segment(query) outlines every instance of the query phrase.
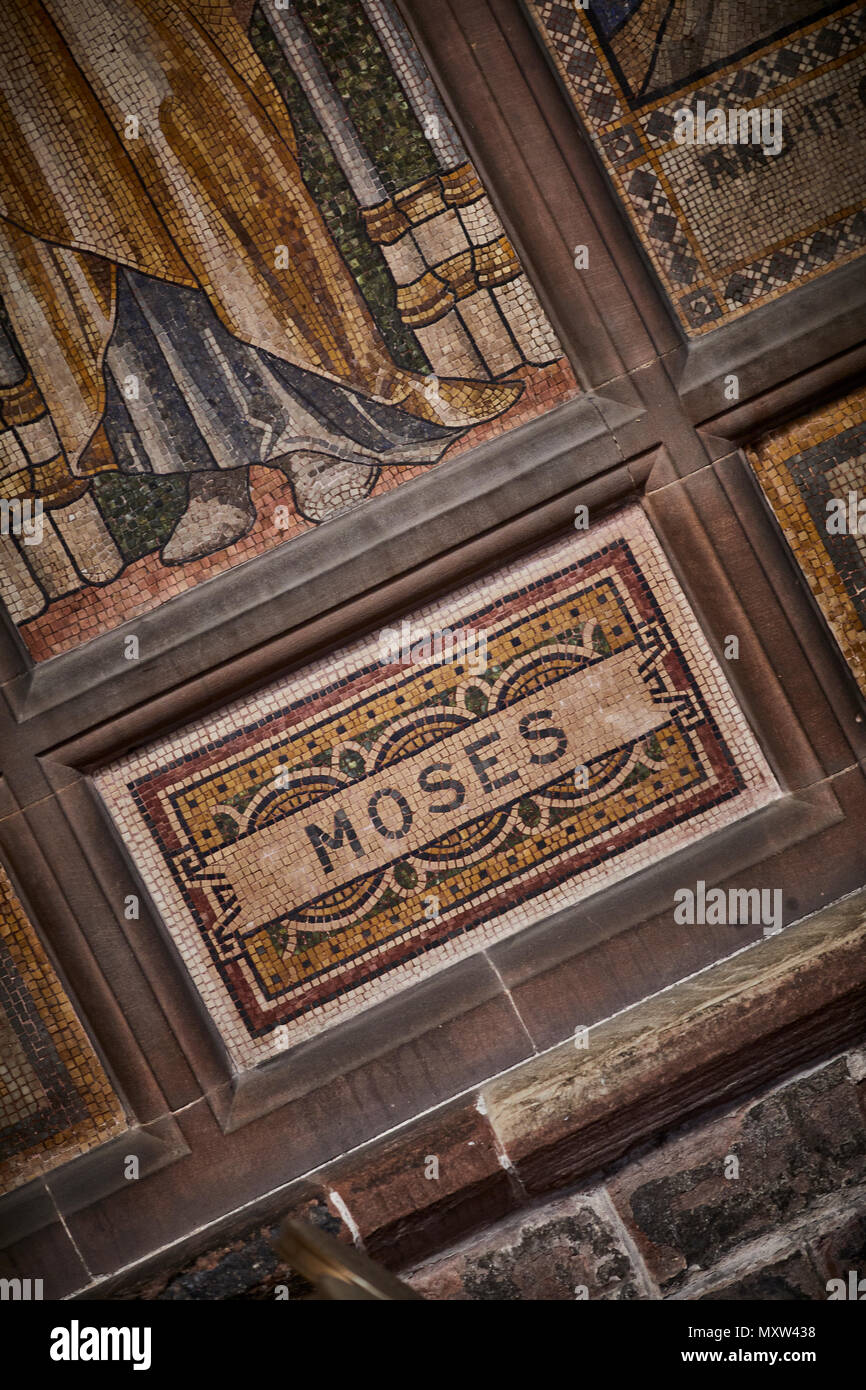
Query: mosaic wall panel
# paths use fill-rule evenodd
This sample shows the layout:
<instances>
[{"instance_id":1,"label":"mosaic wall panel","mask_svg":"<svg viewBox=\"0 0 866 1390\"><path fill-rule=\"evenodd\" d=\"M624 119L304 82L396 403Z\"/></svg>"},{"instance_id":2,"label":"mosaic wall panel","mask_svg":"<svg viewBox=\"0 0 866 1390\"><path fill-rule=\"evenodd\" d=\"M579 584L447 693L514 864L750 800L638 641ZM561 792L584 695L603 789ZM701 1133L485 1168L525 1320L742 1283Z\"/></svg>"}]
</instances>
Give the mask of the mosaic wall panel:
<instances>
[{"instance_id":1,"label":"mosaic wall panel","mask_svg":"<svg viewBox=\"0 0 866 1390\"><path fill-rule=\"evenodd\" d=\"M0 1114L0 1192L8 1191L95 1147L126 1129L123 1110L55 973L4 872L0 866Z\"/></svg>"},{"instance_id":2,"label":"mosaic wall panel","mask_svg":"<svg viewBox=\"0 0 866 1390\"><path fill-rule=\"evenodd\" d=\"M761 486L821 610L860 687L866 694L866 386L838 401L772 433L746 452Z\"/></svg>"},{"instance_id":3,"label":"mosaic wall panel","mask_svg":"<svg viewBox=\"0 0 866 1390\"><path fill-rule=\"evenodd\" d=\"M613 520L545 549L274 686L100 771L95 782L236 1064L246 1067L341 1020L418 979L567 905L752 811L778 794L776 785L639 507L629 507Z\"/></svg>"},{"instance_id":4,"label":"mosaic wall panel","mask_svg":"<svg viewBox=\"0 0 866 1390\"><path fill-rule=\"evenodd\" d=\"M388 0L237 0L9 0L0 29L0 532L2 597L36 660L63 651L472 447L536 416L577 393L575 379L408 33ZM38 533L25 525L39 503Z\"/></svg>"},{"instance_id":5,"label":"mosaic wall panel","mask_svg":"<svg viewBox=\"0 0 866 1390\"><path fill-rule=\"evenodd\" d=\"M734 318L861 254L866 244L866 189L863 178L863 150L866 143L866 9L862 6L792 0L591 0L587 9L570 0L527 0L527 7L687 334L695 335ZM701 101L705 116L714 109L730 112L767 111L767 142L677 143L675 113L684 108L697 115ZM764 143L773 148L771 112L781 112L781 146L776 154L764 154Z\"/></svg>"}]
</instances>

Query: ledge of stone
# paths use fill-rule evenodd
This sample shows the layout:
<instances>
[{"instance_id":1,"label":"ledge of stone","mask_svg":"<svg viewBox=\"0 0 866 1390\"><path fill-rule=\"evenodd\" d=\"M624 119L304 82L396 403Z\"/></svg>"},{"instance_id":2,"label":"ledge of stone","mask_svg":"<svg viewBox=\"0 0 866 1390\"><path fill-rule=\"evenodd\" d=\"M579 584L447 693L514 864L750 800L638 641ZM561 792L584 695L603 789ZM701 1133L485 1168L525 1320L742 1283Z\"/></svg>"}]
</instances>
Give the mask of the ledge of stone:
<instances>
[{"instance_id":1,"label":"ledge of stone","mask_svg":"<svg viewBox=\"0 0 866 1390\"><path fill-rule=\"evenodd\" d=\"M520 1224L530 1198L592 1178L640 1144L719 1106L731 1104L862 1041L866 1033L866 889L590 1029L588 1050L577 1050L571 1041L520 1065L486 1085L322 1167L303 1181L255 1203L238 1230L220 1225L149 1257L136 1268L81 1293L78 1297L199 1298L272 1298L275 1280L293 1281L270 1249L270 1225L289 1209L359 1243L391 1269L402 1269L476 1234L482 1248L491 1224L498 1233L503 1219ZM442 1162L439 1182L427 1180L430 1155ZM597 1296L630 1297L642 1295L618 1286Z\"/></svg>"},{"instance_id":2,"label":"ledge of stone","mask_svg":"<svg viewBox=\"0 0 866 1390\"><path fill-rule=\"evenodd\" d=\"M683 1122L701 1110L737 1097L860 1038L866 1028L866 895L863 891L590 1029L585 1051L568 1041L485 1086L481 1106L525 1189L533 1195L575 1182L617 1159L661 1129Z\"/></svg>"}]
</instances>

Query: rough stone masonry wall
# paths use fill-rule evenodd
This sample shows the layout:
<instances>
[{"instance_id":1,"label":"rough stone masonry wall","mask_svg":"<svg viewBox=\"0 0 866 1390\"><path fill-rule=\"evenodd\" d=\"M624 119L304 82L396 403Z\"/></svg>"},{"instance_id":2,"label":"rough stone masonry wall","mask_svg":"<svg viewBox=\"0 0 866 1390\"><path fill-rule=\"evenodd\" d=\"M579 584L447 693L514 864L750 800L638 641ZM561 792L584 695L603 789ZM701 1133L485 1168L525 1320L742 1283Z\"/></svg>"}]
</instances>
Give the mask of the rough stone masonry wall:
<instances>
[{"instance_id":1,"label":"rough stone masonry wall","mask_svg":"<svg viewBox=\"0 0 866 1390\"><path fill-rule=\"evenodd\" d=\"M609 1173L598 1184L528 1210L416 1268L408 1279L426 1298L439 1299L709 1298L782 1300L827 1298L827 1281L866 1268L866 1051L845 1054L704 1122L667 1135Z\"/></svg>"},{"instance_id":2,"label":"rough stone masonry wall","mask_svg":"<svg viewBox=\"0 0 866 1390\"><path fill-rule=\"evenodd\" d=\"M433 1300L620 1299L826 1299L828 1279L866 1278L866 996L866 894L860 893L592 1028L586 1049L569 1041L269 1195L268 1200L194 1236L149 1263L90 1290L90 1296L170 1300L303 1297L311 1290L278 1261L271 1244L278 1222L286 1213L314 1222L347 1243L354 1242Z\"/></svg>"},{"instance_id":3,"label":"rough stone masonry wall","mask_svg":"<svg viewBox=\"0 0 866 1390\"><path fill-rule=\"evenodd\" d=\"M323 1189L297 1205L296 1211L348 1242L354 1238L338 1208L342 1208L367 1250L431 1300L718 1299L823 1300L829 1279L866 1274L866 1048L842 1054L736 1106L719 1110L700 1122L663 1134L636 1154L604 1171L597 1181L557 1195L554 1200L531 1204L503 1154L499 1196L478 1183L478 1218L513 1201L522 1203L514 1213L418 1264L404 1256L424 1235L389 1220L417 1169L417 1154L394 1147L390 1162L380 1154L347 1185L337 1177L338 1203ZM245 1231L174 1272L129 1291L125 1296L175 1300L274 1298L282 1284L293 1298L309 1294L305 1284L280 1264L271 1247L276 1220ZM482 1147L482 1116L474 1144L460 1128L451 1136L454 1148ZM434 1225L447 1230L448 1215L439 1208Z\"/></svg>"}]
</instances>

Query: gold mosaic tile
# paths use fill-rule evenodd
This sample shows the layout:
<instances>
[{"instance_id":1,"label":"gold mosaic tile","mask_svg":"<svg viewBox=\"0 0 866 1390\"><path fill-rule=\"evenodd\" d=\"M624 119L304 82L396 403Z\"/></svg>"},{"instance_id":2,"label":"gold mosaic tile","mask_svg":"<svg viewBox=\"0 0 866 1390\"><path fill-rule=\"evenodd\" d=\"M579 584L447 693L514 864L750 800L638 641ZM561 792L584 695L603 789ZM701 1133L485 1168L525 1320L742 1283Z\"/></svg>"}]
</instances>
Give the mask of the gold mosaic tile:
<instances>
[{"instance_id":1,"label":"gold mosaic tile","mask_svg":"<svg viewBox=\"0 0 866 1390\"><path fill-rule=\"evenodd\" d=\"M97 786L237 1066L246 1067L322 1030L452 962L569 905L767 803L779 791L639 506L584 534L577 533L236 704L98 772Z\"/></svg>"},{"instance_id":2,"label":"gold mosaic tile","mask_svg":"<svg viewBox=\"0 0 866 1390\"><path fill-rule=\"evenodd\" d=\"M225 0L44 0L7 7L0 33L0 595L36 661L65 651L402 484L442 461L526 422L579 393L576 379L392 0L265 0L243 13Z\"/></svg>"},{"instance_id":3,"label":"gold mosaic tile","mask_svg":"<svg viewBox=\"0 0 866 1390\"><path fill-rule=\"evenodd\" d=\"M862 690L866 693L866 386L771 433L746 452L769 503L833 635Z\"/></svg>"},{"instance_id":4,"label":"gold mosaic tile","mask_svg":"<svg viewBox=\"0 0 866 1390\"><path fill-rule=\"evenodd\" d=\"M536 27L687 334L694 335L733 319L862 254L866 243L866 191L862 174L866 127L866 12L862 5L810 0L730 0L592 0L588 7L571 0L526 0ZM688 132L682 110L698 122Z\"/></svg>"},{"instance_id":5,"label":"gold mosaic tile","mask_svg":"<svg viewBox=\"0 0 866 1390\"><path fill-rule=\"evenodd\" d=\"M125 1114L56 974L5 873L0 866L0 1043L0 1193L13 1189L112 1138L126 1128Z\"/></svg>"}]
</instances>

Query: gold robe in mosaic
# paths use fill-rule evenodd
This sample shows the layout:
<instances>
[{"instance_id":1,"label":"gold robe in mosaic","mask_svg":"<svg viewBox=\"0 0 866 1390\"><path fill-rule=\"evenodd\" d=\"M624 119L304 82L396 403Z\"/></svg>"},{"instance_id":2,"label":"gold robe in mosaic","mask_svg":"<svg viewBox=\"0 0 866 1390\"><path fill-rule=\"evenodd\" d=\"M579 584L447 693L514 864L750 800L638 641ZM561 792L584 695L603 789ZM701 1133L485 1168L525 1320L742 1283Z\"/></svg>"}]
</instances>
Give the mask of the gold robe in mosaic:
<instances>
[{"instance_id":1,"label":"gold robe in mosaic","mask_svg":"<svg viewBox=\"0 0 866 1390\"><path fill-rule=\"evenodd\" d=\"M396 366L301 177L289 115L226 0L5 0L0 28L0 292L73 471L98 432L105 404L103 360L115 320L117 266L203 291L222 323L237 338L299 367L438 425L465 428L504 411L519 394L519 386L442 379L431 402L426 379ZM288 267L279 269L281 246L288 249Z\"/></svg>"}]
</instances>

